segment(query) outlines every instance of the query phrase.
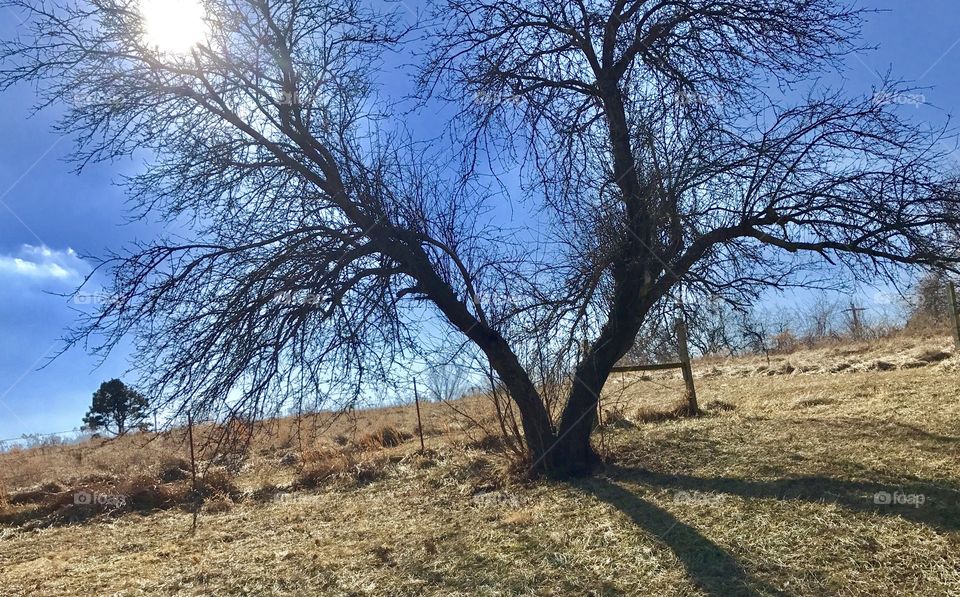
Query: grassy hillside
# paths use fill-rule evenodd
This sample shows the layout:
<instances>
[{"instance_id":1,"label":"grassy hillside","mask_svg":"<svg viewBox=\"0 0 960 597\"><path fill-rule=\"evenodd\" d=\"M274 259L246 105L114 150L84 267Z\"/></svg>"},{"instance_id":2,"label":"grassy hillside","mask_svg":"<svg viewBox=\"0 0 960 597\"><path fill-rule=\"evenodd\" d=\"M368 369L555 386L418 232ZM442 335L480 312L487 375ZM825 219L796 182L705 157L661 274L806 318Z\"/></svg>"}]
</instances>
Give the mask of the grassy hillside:
<instances>
[{"instance_id":1,"label":"grassy hillside","mask_svg":"<svg viewBox=\"0 0 960 597\"><path fill-rule=\"evenodd\" d=\"M680 397L681 380L671 375L614 375L602 400L608 423L596 437L610 463L599 477L566 485L521 482L476 423L485 424L483 404L478 399L458 406L471 411L472 424L438 404L427 409L428 451L419 455L419 442L408 438L395 447L370 435L385 425L410 432L413 420L409 408L363 413L352 421L317 425L317 434L297 443L289 427L256 445L253 458L234 477L214 475L196 534L190 533L191 515L172 497L185 480L162 481L181 448L176 437L161 438L144 449L141 438L80 449L92 452L77 462L66 447L0 458L8 501L0 537L0 586L4 595L120 594L125 595L422 595L802 595L960 595L960 377L947 340L835 347L787 356L701 363L695 368L704 417L680 420L661 417ZM101 489L142 491L156 500L121 512L78 508L63 498L98 475ZM170 502L156 499L166 486Z\"/></svg>"}]
</instances>

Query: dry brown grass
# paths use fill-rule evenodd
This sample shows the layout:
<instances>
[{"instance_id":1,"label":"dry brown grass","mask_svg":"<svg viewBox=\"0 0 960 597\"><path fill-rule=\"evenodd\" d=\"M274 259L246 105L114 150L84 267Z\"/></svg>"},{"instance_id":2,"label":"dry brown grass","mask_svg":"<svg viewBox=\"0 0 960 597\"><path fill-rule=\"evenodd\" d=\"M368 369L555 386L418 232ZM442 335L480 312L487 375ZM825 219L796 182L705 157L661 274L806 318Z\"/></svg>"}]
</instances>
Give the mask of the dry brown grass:
<instances>
[{"instance_id":1,"label":"dry brown grass","mask_svg":"<svg viewBox=\"0 0 960 597\"><path fill-rule=\"evenodd\" d=\"M960 357L954 349L952 339L944 336L920 337L899 335L877 340L842 343L831 343L809 350L802 350L787 354L772 354L768 357L762 355L733 359L712 357L695 364L696 374L699 379L718 377L750 378L801 375L847 375L868 372L881 372L927 368L946 373L960 371ZM656 374L651 379L655 381L672 378L668 375Z\"/></svg>"},{"instance_id":2,"label":"dry brown grass","mask_svg":"<svg viewBox=\"0 0 960 597\"><path fill-rule=\"evenodd\" d=\"M360 482L368 482L376 479L383 467L383 460L362 459L349 452L331 452L322 457L313 458L298 475L292 486L296 489L314 489L336 481L349 480Z\"/></svg>"},{"instance_id":3,"label":"dry brown grass","mask_svg":"<svg viewBox=\"0 0 960 597\"><path fill-rule=\"evenodd\" d=\"M374 450L395 447L400 445L413 437L413 434L400 430L393 426L386 425L370 433L363 435L356 443L361 450Z\"/></svg>"},{"instance_id":4,"label":"dry brown grass","mask_svg":"<svg viewBox=\"0 0 960 597\"><path fill-rule=\"evenodd\" d=\"M410 407L390 407L381 409L361 410L345 415L329 413L273 421L260 426L248 446L237 448L240 452L214 453L218 428L199 426L195 433L200 474L209 469L230 472L238 491L253 491L266 486L289 486L317 459L350 460L354 479L362 482L376 475L365 463L358 467L352 454L395 449L410 441L416 428L416 414ZM0 485L16 495L41 491L43 484L58 483L62 490L82 488L86 481L100 479L113 488L121 479L141 477L154 479L160 485L175 485L190 478L189 448L185 430L177 429L163 434L137 434L117 439L95 439L76 445L39 447L0 453ZM424 431L429 447L486 437L495 426L485 400L474 398L459 401L455 408L439 403L422 403ZM47 511L35 508L34 515L42 517ZM7 514L0 509L0 521ZM18 521L26 514L18 513Z\"/></svg>"},{"instance_id":5,"label":"dry brown grass","mask_svg":"<svg viewBox=\"0 0 960 597\"><path fill-rule=\"evenodd\" d=\"M202 512L205 514L221 514L231 511L235 504L229 495L218 494L204 501L202 508Z\"/></svg>"},{"instance_id":6,"label":"dry brown grass","mask_svg":"<svg viewBox=\"0 0 960 597\"><path fill-rule=\"evenodd\" d=\"M358 439L385 426L412 430L410 413L375 413L372 423L329 430L350 438L342 447L322 437L305 447L257 444L250 465L235 478L236 498L217 493L208 497L196 536L189 533L190 513L181 507L119 516L97 513L103 520L27 531L16 525L0 529L0 586L4 595L73 595L78 593L140 595L584 595L756 595L956 595L960 582L960 381L953 373L957 357L933 358L923 367L902 366L936 349L951 352L944 342L850 346L794 354L767 365L764 358L708 362L695 366L704 416L644 422L639 412L666 412L683 398L679 376L613 377L603 398L605 445L612 463L598 477L566 485L512 482L500 457L476 444L484 435L431 408L427 422L445 435L430 435L427 453L419 454L419 441L366 451L355 449ZM875 504L876 492L923 494L923 505ZM190 487L184 480L158 484L159 456L141 481L147 487ZM61 478L42 468L24 487L39 492ZM376 464L376 474L364 482L353 476L357 462ZM291 485L312 469L329 471L295 492ZM303 458L299 466L280 466L279 459L292 450ZM117 483L108 470L87 483ZM870 370L875 360L896 364L892 371ZM828 371L847 362L841 373Z\"/></svg>"}]
</instances>

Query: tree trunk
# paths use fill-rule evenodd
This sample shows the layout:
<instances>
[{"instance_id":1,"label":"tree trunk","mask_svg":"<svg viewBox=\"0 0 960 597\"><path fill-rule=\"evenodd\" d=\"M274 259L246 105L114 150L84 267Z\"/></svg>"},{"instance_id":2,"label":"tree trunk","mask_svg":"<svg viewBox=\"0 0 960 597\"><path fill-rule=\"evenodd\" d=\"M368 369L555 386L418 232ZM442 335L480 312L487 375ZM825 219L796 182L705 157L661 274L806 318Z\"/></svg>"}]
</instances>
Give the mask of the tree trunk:
<instances>
[{"instance_id":1,"label":"tree trunk","mask_svg":"<svg viewBox=\"0 0 960 597\"><path fill-rule=\"evenodd\" d=\"M523 368L505 340L497 336L495 340L481 347L509 392L511 398L519 409L524 438L526 443L530 469L536 474L545 472L551 461L551 451L556 442L556 434L549 414L540 395L527 373Z\"/></svg>"},{"instance_id":2,"label":"tree trunk","mask_svg":"<svg viewBox=\"0 0 960 597\"><path fill-rule=\"evenodd\" d=\"M555 479L564 479L588 476L597 470L602 461L591 444L591 432L596 410L592 407L575 427L569 429L567 433L559 435L549 452L542 457L542 466L533 469L533 473Z\"/></svg>"},{"instance_id":3,"label":"tree trunk","mask_svg":"<svg viewBox=\"0 0 960 597\"><path fill-rule=\"evenodd\" d=\"M552 470L546 473L552 477L578 477L588 475L595 471L601 461L591 444L591 435L595 425L598 397L608 374L595 367L592 359L588 358L584 359L577 368L563 413L558 434L558 441Z\"/></svg>"},{"instance_id":4,"label":"tree trunk","mask_svg":"<svg viewBox=\"0 0 960 597\"><path fill-rule=\"evenodd\" d=\"M607 323L592 348L586 351L576 369L572 385L557 434L558 438L552 469L546 473L554 477L573 477L590 475L600 465L601 459L593 449L590 440L596 417L600 394L615 363L625 355L633 343L653 300L642 284L628 278L628 282L618 284L618 299L612 309Z\"/></svg>"}]
</instances>

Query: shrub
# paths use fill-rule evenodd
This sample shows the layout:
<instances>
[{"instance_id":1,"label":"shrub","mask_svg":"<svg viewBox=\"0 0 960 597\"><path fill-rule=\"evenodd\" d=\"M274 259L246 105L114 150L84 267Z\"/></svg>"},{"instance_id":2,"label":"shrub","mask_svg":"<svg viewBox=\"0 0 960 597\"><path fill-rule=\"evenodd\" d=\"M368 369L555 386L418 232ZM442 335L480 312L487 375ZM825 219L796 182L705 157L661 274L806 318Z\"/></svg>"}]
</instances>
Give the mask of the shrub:
<instances>
[{"instance_id":1,"label":"shrub","mask_svg":"<svg viewBox=\"0 0 960 597\"><path fill-rule=\"evenodd\" d=\"M230 472L223 468L210 468L204 474L202 478L199 482L199 487L200 491L203 496L209 496L218 494L232 497L239 495L239 491L233 481L233 477Z\"/></svg>"},{"instance_id":2,"label":"shrub","mask_svg":"<svg viewBox=\"0 0 960 597\"><path fill-rule=\"evenodd\" d=\"M916 332L945 331L949 329L948 324L951 313L949 303L949 296L947 287L949 280L944 274L936 272L930 272L921 279L914 288L908 318L907 328Z\"/></svg>"},{"instance_id":3,"label":"shrub","mask_svg":"<svg viewBox=\"0 0 960 597\"><path fill-rule=\"evenodd\" d=\"M506 447L506 442L502 436L495 434L486 434L479 438L467 443L467 447L489 452L503 452Z\"/></svg>"},{"instance_id":4,"label":"shrub","mask_svg":"<svg viewBox=\"0 0 960 597\"><path fill-rule=\"evenodd\" d=\"M173 458L161 463L156 479L163 483L169 483L184 480L191 478L191 472L192 468L190 462L181 458Z\"/></svg>"},{"instance_id":5,"label":"shrub","mask_svg":"<svg viewBox=\"0 0 960 597\"><path fill-rule=\"evenodd\" d=\"M43 502L52 496L67 491L64 486L55 482L49 482L35 488L29 489L23 491L15 492L6 496L7 503L11 505L18 505L33 504Z\"/></svg>"},{"instance_id":6,"label":"shrub","mask_svg":"<svg viewBox=\"0 0 960 597\"><path fill-rule=\"evenodd\" d=\"M319 487L338 479L345 479L360 484L370 483L383 477L388 460L383 458L366 459L360 460L355 455L347 453L327 452L324 457L316 460L305 466L294 482L294 489L310 489Z\"/></svg>"},{"instance_id":7,"label":"shrub","mask_svg":"<svg viewBox=\"0 0 960 597\"><path fill-rule=\"evenodd\" d=\"M126 480L117 488L116 493L124 497L128 508L135 510L150 510L168 508L185 502L189 495L189 484L184 483L170 484L161 484L151 477L143 475Z\"/></svg>"},{"instance_id":8,"label":"shrub","mask_svg":"<svg viewBox=\"0 0 960 597\"><path fill-rule=\"evenodd\" d=\"M357 446L365 450L373 450L385 448L395 447L412 438L412 434L398 429L392 426L387 425L361 437L357 442Z\"/></svg>"},{"instance_id":9,"label":"shrub","mask_svg":"<svg viewBox=\"0 0 960 597\"><path fill-rule=\"evenodd\" d=\"M336 476L340 476L348 472L353 464L353 459L342 453L324 452L315 451L310 454L311 457L307 464L297 477L294 483L295 488L313 489L320 486Z\"/></svg>"}]
</instances>

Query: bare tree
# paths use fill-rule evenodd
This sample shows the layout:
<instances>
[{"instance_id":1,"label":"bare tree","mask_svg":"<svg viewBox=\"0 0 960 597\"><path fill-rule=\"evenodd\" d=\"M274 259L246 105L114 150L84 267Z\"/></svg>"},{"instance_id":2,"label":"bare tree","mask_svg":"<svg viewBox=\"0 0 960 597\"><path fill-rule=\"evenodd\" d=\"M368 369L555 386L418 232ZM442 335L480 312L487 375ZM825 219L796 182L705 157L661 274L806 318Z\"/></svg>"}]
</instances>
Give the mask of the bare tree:
<instances>
[{"instance_id":1,"label":"bare tree","mask_svg":"<svg viewBox=\"0 0 960 597\"><path fill-rule=\"evenodd\" d=\"M424 83L425 90L449 97L511 98L511 102L473 102L462 110L472 123L464 135L480 154L487 146L521 147L534 162L528 184L563 221L568 294L555 302L556 321L573 319L574 330L586 319L593 332L591 351L576 366L575 381L558 429L560 437L575 436L564 450L566 461L588 466L590 410L614 363L627 351L648 313L682 282L688 296L722 295L747 300L765 285L783 286L802 281L801 273L814 262L842 263L869 276L893 264L952 263L957 257L946 241L956 224L956 187L938 175L940 133L902 121L879 99L903 92L893 84L864 99L848 98L838 91L773 95L769 81L790 85L836 65L854 46L861 14L830 0L561 3L533 0L451 0L440 10L445 22Z\"/></svg>"},{"instance_id":2,"label":"bare tree","mask_svg":"<svg viewBox=\"0 0 960 597\"><path fill-rule=\"evenodd\" d=\"M462 364L449 359L444 359L437 363L430 365L426 371L425 384L431 398L436 401L452 401L463 397L470 386L469 370Z\"/></svg>"},{"instance_id":3,"label":"bare tree","mask_svg":"<svg viewBox=\"0 0 960 597\"><path fill-rule=\"evenodd\" d=\"M823 297L819 297L801 313L800 318L804 326L803 337L807 344L811 346L829 339L835 339L839 337L839 332L841 311L838 301Z\"/></svg>"},{"instance_id":4,"label":"bare tree","mask_svg":"<svg viewBox=\"0 0 960 597\"><path fill-rule=\"evenodd\" d=\"M827 70L853 48L861 15L837 0L716 0L572 2L545 0L455 0L439 5L420 82L425 105L440 97L463 106L450 134L461 146L462 170L449 165L448 146L406 133L377 92L378 61L384 52L404 50L397 13L373 11L358 0L206 0L208 36L182 55L161 51L145 41L143 20L132 0L5 0L4 6L20 13L30 29L3 45L0 84L32 83L40 89L42 103L67 102L60 129L77 139L77 165L144 152L151 166L129 181L130 197L143 213L177 225L177 240L161 240L108 260L116 297L71 337L105 351L131 333L155 396L186 409L185 397L222 417L268 415L286 402L324 395L348 405L379 379L390 379L418 344L421 322L441 323L481 350L520 413L530 468L559 477L589 473L599 461L589 443L596 403L613 365L627 352L651 310L682 286L687 298L717 295L746 300L765 285L786 285L823 260L873 274L893 264L945 267L958 261L946 239L957 223L957 189L940 175L939 132L911 126L876 96L850 100L839 92L775 93ZM511 206L530 205L527 231L505 228L491 215L513 189L485 183L504 164L522 176L524 193L511 198ZM574 372L555 421L527 363L545 363Z\"/></svg>"},{"instance_id":5,"label":"bare tree","mask_svg":"<svg viewBox=\"0 0 960 597\"><path fill-rule=\"evenodd\" d=\"M924 274L911 289L911 300L909 301L908 326L914 329L923 330L937 329L939 327L945 329L951 315L948 286L949 280L942 272L932 271Z\"/></svg>"}]
</instances>

